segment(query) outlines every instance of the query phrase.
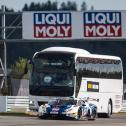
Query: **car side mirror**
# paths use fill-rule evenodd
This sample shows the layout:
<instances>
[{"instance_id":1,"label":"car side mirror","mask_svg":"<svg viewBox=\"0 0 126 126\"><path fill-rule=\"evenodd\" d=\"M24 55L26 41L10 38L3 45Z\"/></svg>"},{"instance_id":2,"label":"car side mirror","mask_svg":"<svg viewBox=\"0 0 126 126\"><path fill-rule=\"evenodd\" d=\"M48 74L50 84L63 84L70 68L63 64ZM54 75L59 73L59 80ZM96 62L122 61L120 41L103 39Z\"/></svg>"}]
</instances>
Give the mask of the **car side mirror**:
<instances>
[{"instance_id":1,"label":"car side mirror","mask_svg":"<svg viewBox=\"0 0 126 126\"><path fill-rule=\"evenodd\" d=\"M82 104L82 106L87 106L84 104Z\"/></svg>"}]
</instances>

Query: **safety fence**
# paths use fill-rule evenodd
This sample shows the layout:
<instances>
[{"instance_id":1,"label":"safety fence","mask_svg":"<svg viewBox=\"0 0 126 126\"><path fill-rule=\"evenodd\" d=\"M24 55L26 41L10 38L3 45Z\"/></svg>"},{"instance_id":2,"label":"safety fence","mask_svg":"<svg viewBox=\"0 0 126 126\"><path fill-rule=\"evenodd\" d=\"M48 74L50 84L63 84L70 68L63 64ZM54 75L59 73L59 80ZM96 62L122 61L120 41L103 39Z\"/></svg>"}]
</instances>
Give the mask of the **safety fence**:
<instances>
[{"instance_id":1,"label":"safety fence","mask_svg":"<svg viewBox=\"0 0 126 126\"><path fill-rule=\"evenodd\" d=\"M29 97L27 96L15 96L17 97L13 96L8 96L7 99L7 111L11 111L15 112L13 111L21 112L25 112L29 110Z\"/></svg>"},{"instance_id":2,"label":"safety fence","mask_svg":"<svg viewBox=\"0 0 126 126\"><path fill-rule=\"evenodd\" d=\"M29 111L29 97L27 96L0 96L0 112L25 112Z\"/></svg>"},{"instance_id":3,"label":"safety fence","mask_svg":"<svg viewBox=\"0 0 126 126\"><path fill-rule=\"evenodd\" d=\"M0 96L0 112L25 112L29 111L29 96ZM126 100L123 100L123 103L122 108L120 112L126 112Z\"/></svg>"}]
</instances>

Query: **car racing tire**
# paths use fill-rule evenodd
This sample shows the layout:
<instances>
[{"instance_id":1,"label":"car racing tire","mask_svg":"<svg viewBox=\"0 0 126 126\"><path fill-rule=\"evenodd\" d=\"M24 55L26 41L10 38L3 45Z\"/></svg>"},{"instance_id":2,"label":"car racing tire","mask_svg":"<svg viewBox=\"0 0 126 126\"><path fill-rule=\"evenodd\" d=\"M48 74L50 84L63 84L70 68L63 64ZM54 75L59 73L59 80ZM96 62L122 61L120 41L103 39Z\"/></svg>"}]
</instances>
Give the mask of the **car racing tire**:
<instances>
[{"instance_id":1,"label":"car racing tire","mask_svg":"<svg viewBox=\"0 0 126 126\"><path fill-rule=\"evenodd\" d=\"M47 119L47 116L38 116L39 119Z\"/></svg>"},{"instance_id":2,"label":"car racing tire","mask_svg":"<svg viewBox=\"0 0 126 126\"><path fill-rule=\"evenodd\" d=\"M83 120L82 115L82 108L80 108L78 109L77 118L79 120Z\"/></svg>"},{"instance_id":3,"label":"car racing tire","mask_svg":"<svg viewBox=\"0 0 126 126\"><path fill-rule=\"evenodd\" d=\"M87 119L89 120L95 120L97 113L95 110L92 115Z\"/></svg>"}]
</instances>

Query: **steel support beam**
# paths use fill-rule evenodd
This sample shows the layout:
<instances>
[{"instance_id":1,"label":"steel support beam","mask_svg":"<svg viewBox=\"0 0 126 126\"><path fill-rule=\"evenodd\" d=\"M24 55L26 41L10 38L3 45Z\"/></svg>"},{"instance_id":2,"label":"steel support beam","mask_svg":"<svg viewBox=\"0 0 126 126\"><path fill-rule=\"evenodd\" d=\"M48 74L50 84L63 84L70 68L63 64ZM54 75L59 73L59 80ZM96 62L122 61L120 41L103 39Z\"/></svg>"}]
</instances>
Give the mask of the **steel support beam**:
<instances>
[{"instance_id":1,"label":"steel support beam","mask_svg":"<svg viewBox=\"0 0 126 126\"><path fill-rule=\"evenodd\" d=\"M3 73L1 73L2 79L0 83L0 89L2 89L5 83L5 88L7 85L7 62L6 57L7 59L6 54L6 40L5 42L6 36L6 35L5 31L6 33L5 28L5 13L4 15L5 10L5 6L2 6L2 13L3 11L2 20L2 28L3 26L2 33L2 39L4 46L4 60L2 61L1 57L0 60L0 64L2 68Z\"/></svg>"}]
</instances>

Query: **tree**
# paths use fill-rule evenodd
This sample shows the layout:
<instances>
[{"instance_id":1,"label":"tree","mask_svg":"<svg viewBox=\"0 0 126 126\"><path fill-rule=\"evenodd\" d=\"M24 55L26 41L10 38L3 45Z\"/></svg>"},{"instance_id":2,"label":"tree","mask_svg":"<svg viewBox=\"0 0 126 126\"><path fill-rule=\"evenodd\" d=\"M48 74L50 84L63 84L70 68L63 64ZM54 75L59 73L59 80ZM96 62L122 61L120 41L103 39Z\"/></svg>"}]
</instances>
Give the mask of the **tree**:
<instances>
[{"instance_id":1,"label":"tree","mask_svg":"<svg viewBox=\"0 0 126 126\"><path fill-rule=\"evenodd\" d=\"M18 79L23 77L25 73L26 75L27 72L26 71L27 61L29 61L25 58L19 57L19 59L14 63L16 64L11 65L11 71L12 69L11 73L10 73L13 78L17 78Z\"/></svg>"},{"instance_id":2,"label":"tree","mask_svg":"<svg viewBox=\"0 0 126 126\"><path fill-rule=\"evenodd\" d=\"M76 11L77 10L77 6L76 2L74 2L68 1L67 4L64 2L61 3L59 10L72 10Z\"/></svg>"},{"instance_id":3,"label":"tree","mask_svg":"<svg viewBox=\"0 0 126 126\"><path fill-rule=\"evenodd\" d=\"M52 5L52 10L58 10L58 3L57 2L53 2Z\"/></svg>"},{"instance_id":4,"label":"tree","mask_svg":"<svg viewBox=\"0 0 126 126\"><path fill-rule=\"evenodd\" d=\"M69 1L68 0L67 5L68 10L77 10L77 6L76 2L73 2Z\"/></svg>"},{"instance_id":5,"label":"tree","mask_svg":"<svg viewBox=\"0 0 126 126\"><path fill-rule=\"evenodd\" d=\"M35 3L33 1L30 5L29 10L30 11L35 11Z\"/></svg>"},{"instance_id":6,"label":"tree","mask_svg":"<svg viewBox=\"0 0 126 126\"><path fill-rule=\"evenodd\" d=\"M52 6L50 5L52 5L50 0L48 0L45 4L45 10L51 11L52 10Z\"/></svg>"},{"instance_id":7,"label":"tree","mask_svg":"<svg viewBox=\"0 0 126 126\"><path fill-rule=\"evenodd\" d=\"M60 6L60 9L58 10L67 10L67 6L65 2L62 2Z\"/></svg>"},{"instance_id":8,"label":"tree","mask_svg":"<svg viewBox=\"0 0 126 126\"><path fill-rule=\"evenodd\" d=\"M8 12L14 12L14 10L6 7L5 5L5 11Z\"/></svg>"},{"instance_id":9,"label":"tree","mask_svg":"<svg viewBox=\"0 0 126 126\"><path fill-rule=\"evenodd\" d=\"M27 6L29 5L25 4L22 10L25 11L49 11L56 10L54 11L58 10L57 2L52 2L49 0L47 2L37 3L32 2L29 7Z\"/></svg>"},{"instance_id":10,"label":"tree","mask_svg":"<svg viewBox=\"0 0 126 126\"><path fill-rule=\"evenodd\" d=\"M26 2L22 10L23 11L28 11L29 9L28 4L27 6Z\"/></svg>"},{"instance_id":11,"label":"tree","mask_svg":"<svg viewBox=\"0 0 126 126\"><path fill-rule=\"evenodd\" d=\"M86 2L82 2L81 7L82 12L83 11L87 10L87 6Z\"/></svg>"},{"instance_id":12,"label":"tree","mask_svg":"<svg viewBox=\"0 0 126 126\"><path fill-rule=\"evenodd\" d=\"M93 7L92 5L90 10L94 11L92 10L94 10L94 5Z\"/></svg>"},{"instance_id":13,"label":"tree","mask_svg":"<svg viewBox=\"0 0 126 126\"><path fill-rule=\"evenodd\" d=\"M42 4L38 3L36 4L35 5L35 10L37 11L41 11L41 5Z\"/></svg>"}]
</instances>

